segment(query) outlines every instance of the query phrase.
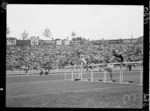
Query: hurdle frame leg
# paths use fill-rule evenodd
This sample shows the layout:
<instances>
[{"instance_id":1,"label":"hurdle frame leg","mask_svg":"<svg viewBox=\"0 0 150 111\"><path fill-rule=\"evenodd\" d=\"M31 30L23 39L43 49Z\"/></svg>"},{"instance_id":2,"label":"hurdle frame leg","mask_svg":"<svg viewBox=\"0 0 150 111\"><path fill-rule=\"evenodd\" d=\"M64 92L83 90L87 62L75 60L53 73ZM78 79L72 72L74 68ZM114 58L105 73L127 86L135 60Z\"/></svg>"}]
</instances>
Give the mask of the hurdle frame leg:
<instances>
[{"instance_id":1,"label":"hurdle frame leg","mask_svg":"<svg viewBox=\"0 0 150 111\"><path fill-rule=\"evenodd\" d=\"M124 70L122 68L122 84L124 82L123 79L124 79L123 74L124 74Z\"/></svg>"},{"instance_id":2,"label":"hurdle frame leg","mask_svg":"<svg viewBox=\"0 0 150 111\"><path fill-rule=\"evenodd\" d=\"M122 85L123 81L123 72L121 66L120 68L120 82Z\"/></svg>"},{"instance_id":3,"label":"hurdle frame leg","mask_svg":"<svg viewBox=\"0 0 150 111\"><path fill-rule=\"evenodd\" d=\"M80 70L81 82L83 80L82 75L82 68L81 66Z\"/></svg>"},{"instance_id":4,"label":"hurdle frame leg","mask_svg":"<svg viewBox=\"0 0 150 111\"><path fill-rule=\"evenodd\" d=\"M76 74L79 74L77 78L78 80L79 78L82 82L82 78L81 67L78 68L80 69L76 69Z\"/></svg>"},{"instance_id":5,"label":"hurdle frame leg","mask_svg":"<svg viewBox=\"0 0 150 111\"><path fill-rule=\"evenodd\" d=\"M91 82L93 82L93 70L91 70Z\"/></svg>"},{"instance_id":6,"label":"hurdle frame leg","mask_svg":"<svg viewBox=\"0 0 150 111\"><path fill-rule=\"evenodd\" d=\"M72 81L73 79L73 72L72 70L71 79Z\"/></svg>"},{"instance_id":7,"label":"hurdle frame leg","mask_svg":"<svg viewBox=\"0 0 150 111\"><path fill-rule=\"evenodd\" d=\"M104 81L106 84L106 78L107 74L106 76L107 73L104 69Z\"/></svg>"},{"instance_id":8,"label":"hurdle frame leg","mask_svg":"<svg viewBox=\"0 0 150 111\"><path fill-rule=\"evenodd\" d=\"M141 73L140 78L140 85L143 85L143 69L141 65L141 71L140 75Z\"/></svg>"},{"instance_id":9,"label":"hurdle frame leg","mask_svg":"<svg viewBox=\"0 0 150 111\"><path fill-rule=\"evenodd\" d=\"M66 75L66 69L65 72L65 80L67 80Z\"/></svg>"},{"instance_id":10,"label":"hurdle frame leg","mask_svg":"<svg viewBox=\"0 0 150 111\"><path fill-rule=\"evenodd\" d=\"M124 71L122 66L121 71L121 82L123 85L123 75Z\"/></svg>"}]
</instances>

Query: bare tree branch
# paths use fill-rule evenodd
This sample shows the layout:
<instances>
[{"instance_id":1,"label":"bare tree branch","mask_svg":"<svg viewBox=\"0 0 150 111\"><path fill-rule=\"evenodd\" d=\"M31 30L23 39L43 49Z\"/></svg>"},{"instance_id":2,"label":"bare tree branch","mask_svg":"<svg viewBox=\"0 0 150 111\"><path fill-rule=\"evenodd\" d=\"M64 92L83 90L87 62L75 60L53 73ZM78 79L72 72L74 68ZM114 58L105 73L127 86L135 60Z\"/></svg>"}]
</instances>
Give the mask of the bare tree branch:
<instances>
[{"instance_id":1,"label":"bare tree branch","mask_svg":"<svg viewBox=\"0 0 150 111\"><path fill-rule=\"evenodd\" d=\"M28 36L28 32L25 32L25 29L24 31L21 35L21 37L24 41Z\"/></svg>"},{"instance_id":2,"label":"bare tree branch","mask_svg":"<svg viewBox=\"0 0 150 111\"><path fill-rule=\"evenodd\" d=\"M52 35L50 29L46 28L43 34L45 37L51 37Z\"/></svg>"},{"instance_id":3,"label":"bare tree branch","mask_svg":"<svg viewBox=\"0 0 150 111\"><path fill-rule=\"evenodd\" d=\"M72 37L76 36L76 33L74 32L73 31L71 35Z\"/></svg>"},{"instance_id":4,"label":"bare tree branch","mask_svg":"<svg viewBox=\"0 0 150 111\"><path fill-rule=\"evenodd\" d=\"M10 29L7 25L6 34L9 35L10 33Z\"/></svg>"}]
</instances>

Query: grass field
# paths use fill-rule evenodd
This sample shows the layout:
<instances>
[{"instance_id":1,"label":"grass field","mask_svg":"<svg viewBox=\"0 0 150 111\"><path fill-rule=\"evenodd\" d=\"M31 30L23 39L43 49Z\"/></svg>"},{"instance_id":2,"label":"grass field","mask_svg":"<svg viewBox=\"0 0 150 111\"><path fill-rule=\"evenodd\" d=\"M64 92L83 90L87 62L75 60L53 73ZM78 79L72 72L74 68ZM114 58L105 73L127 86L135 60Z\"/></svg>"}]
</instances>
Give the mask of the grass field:
<instances>
[{"instance_id":1,"label":"grass field","mask_svg":"<svg viewBox=\"0 0 150 111\"><path fill-rule=\"evenodd\" d=\"M131 84L106 83L102 82L77 81L65 80L64 81L65 75L63 74L61 75L50 75L38 76L40 75L32 76L7 76L6 79L6 107L44 107L53 108L57 107L62 108L66 107L69 108L142 108L142 97L143 87L139 85ZM125 75L125 79L128 80L132 79L134 82L138 82L139 77L138 79L139 72L133 71L131 72L127 71ZM102 75L103 74L98 73L94 73L95 78L99 77L100 79ZM118 72L114 72L114 78L117 82L118 76ZM89 75L88 73L83 76L89 76L90 74Z\"/></svg>"}]
</instances>

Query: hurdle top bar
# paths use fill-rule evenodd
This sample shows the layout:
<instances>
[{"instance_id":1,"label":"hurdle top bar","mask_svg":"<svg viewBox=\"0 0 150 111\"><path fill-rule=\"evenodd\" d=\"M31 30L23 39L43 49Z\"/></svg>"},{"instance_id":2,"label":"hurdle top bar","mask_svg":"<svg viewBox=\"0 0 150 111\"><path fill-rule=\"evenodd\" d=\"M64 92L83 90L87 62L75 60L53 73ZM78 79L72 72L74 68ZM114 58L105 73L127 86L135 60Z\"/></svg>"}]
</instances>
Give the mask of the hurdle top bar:
<instances>
[{"instance_id":1,"label":"hurdle top bar","mask_svg":"<svg viewBox=\"0 0 150 111\"><path fill-rule=\"evenodd\" d=\"M144 62L140 61L138 62L128 62L116 63L108 63L111 64L115 64L113 65L118 64L142 64Z\"/></svg>"}]
</instances>

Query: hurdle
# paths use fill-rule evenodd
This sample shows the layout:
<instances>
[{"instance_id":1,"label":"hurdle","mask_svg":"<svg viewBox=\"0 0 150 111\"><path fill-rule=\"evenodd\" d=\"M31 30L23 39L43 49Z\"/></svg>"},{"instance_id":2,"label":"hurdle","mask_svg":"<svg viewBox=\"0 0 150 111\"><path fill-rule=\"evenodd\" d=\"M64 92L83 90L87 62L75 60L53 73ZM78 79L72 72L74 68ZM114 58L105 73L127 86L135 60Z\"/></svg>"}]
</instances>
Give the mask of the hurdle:
<instances>
[{"instance_id":1,"label":"hurdle","mask_svg":"<svg viewBox=\"0 0 150 111\"><path fill-rule=\"evenodd\" d=\"M140 80L139 78L140 84L132 83L122 81L124 80L124 71L123 67L120 67L120 82L118 83L123 84L131 84L142 85L143 75L143 67L141 65L140 72ZM122 64L142 64L142 62L123 62ZM120 64L122 63L110 63L115 65L116 64Z\"/></svg>"},{"instance_id":2,"label":"hurdle","mask_svg":"<svg viewBox=\"0 0 150 111\"><path fill-rule=\"evenodd\" d=\"M123 74L124 70L122 68L122 74L121 72L122 79L121 83L126 84L130 84L143 85L143 69L142 65L141 65L140 70L140 83L138 84L134 83L124 82L123 79L124 75L123 77L124 72ZM122 64L141 64L144 62L125 62Z\"/></svg>"},{"instance_id":3,"label":"hurdle","mask_svg":"<svg viewBox=\"0 0 150 111\"><path fill-rule=\"evenodd\" d=\"M72 69L71 74L67 74L66 69L65 72L65 78L63 79L68 80L74 80L74 74L80 73L79 74L79 76L77 78L81 77L80 78L82 81L82 71L79 71L79 69L75 67L81 67L79 66L68 66L65 68L72 68L73 70ZM71 79L67 79L67 75L71 75ZM74 69L75 69L75 70L74 71Z\"/></svg>"},{"instance_id":4,"label":"hurdle","mask_svg":"<svg viewBox=\"0 0 150 111\"><path fill-rule=\"evenodd\" d=\"M75 80L74 77L75 73L76 74L79 76L75 79L80 79L80 81L84 81L88 78L84 79L83 80L83 75L82 66L78 65L80 66L67 66L67 68L72 68L76 70L72 70L71 74L71 78L72 79L67 79L67 75L70 75L70 74L67 74L66 69L65 72L65 78L63 79L68 80ZM91 78L93 78L92 75L93 77L93 72L91 70L91 77L90 78L91 80L94 80L92 79Z\"/></svg>"},{"instance_id":5,"label":"hurdle","mask_svg":"<svg viewBox=\"0 0 150 111\"><path fill-rule=\"evenodd\" d=\"M63 79L68 80L73 80L73 71L72 69L71 74L67 74L67 71L65 69L65 78ZM67 79L67 75L71 75L71 79Z\"/></svg>"}]
</instances>

